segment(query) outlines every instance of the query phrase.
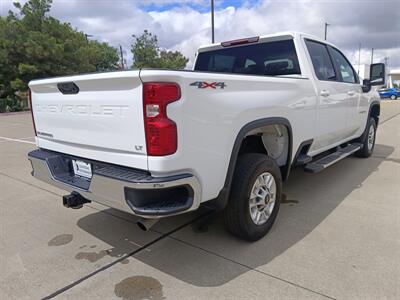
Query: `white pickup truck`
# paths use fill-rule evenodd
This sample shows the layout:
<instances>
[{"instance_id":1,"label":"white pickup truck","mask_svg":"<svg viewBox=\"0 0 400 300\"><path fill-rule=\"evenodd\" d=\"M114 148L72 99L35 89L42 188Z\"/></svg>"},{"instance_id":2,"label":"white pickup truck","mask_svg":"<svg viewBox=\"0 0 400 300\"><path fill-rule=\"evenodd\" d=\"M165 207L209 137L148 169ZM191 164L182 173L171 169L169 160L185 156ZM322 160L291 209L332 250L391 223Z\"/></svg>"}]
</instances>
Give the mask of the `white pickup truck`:
<instances>
[{"instance_id":1,"label":"white pickup truck","mask_svg":"<svg viewBox=\"0 0 400 300\"><path fill-rule=\"evenodd\" d=\"M361 157L369 157L373 150L380 111L379 96L370 86L384 84L385 70L383 63L371 65L371 78L362 83L348 60L334 45L309 35L293 32L248 38L209 45L199 48L193 71L146 69L82 75L30 81L32 115L35 128L37 149L28 154L36 178L72 193L63 197L64 206L80 209L85 202L94 201L141 217L140 225L146 229L146 221L196 210L204 202L224 210L225 223L229 231L244 239L253 241L262 237L269 231L278 213L282 192L282 182L287 179L292 168L302 166L305 171L318 172L353 153Z\"/></svg>"}]
</instances>

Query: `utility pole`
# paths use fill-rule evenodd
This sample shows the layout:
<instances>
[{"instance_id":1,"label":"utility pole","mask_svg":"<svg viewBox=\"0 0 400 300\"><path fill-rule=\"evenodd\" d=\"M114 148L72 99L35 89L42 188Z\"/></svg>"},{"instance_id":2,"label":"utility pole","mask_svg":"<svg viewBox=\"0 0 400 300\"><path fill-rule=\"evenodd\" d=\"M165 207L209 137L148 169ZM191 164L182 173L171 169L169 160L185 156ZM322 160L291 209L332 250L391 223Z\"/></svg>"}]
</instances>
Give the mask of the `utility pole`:
<instances>
[{"instance_id":1,"label":"utility pole","mask_svg":"<svg viewBox=\"0 0 400 300\"><path fill-rule=\"evenodd\" d=\"M84 34L85 36L87 44L89 42L88 38L91 37L93 37L93 35L87 34L86 33Z\"/></svg>"},{"instance_id":2,"label":"utility pole","mask_svg":"<svg viewBox=\"0 0 400 300\"><path fill-rule=\"evenodd\" d=\"M358 69L357 73L359 76L360 67L360 63L361 65L360 61L361 57L361 43L359 43L359 49L358 64Z\"/></svg>"},{"instance_id":3,"label":"utility pole","mask_svg":"<svg viewBox=\"0 0 400 300\"><path fill-rule=\"evenodd\" d=\"M123 46L119 45L120 50L121 64L122 69L124 69L124 59L123 54L122 47Z\"/></svg>"},{"instance_id":4,"label":"utility pole","mask_svg":"<svg viewBox=\"0 0 400 300\"><path fill-rule=\"evenodd\" d=\"M373 63L373 58L374 52L374 48L372 48L371 55L371 66Z\"/></svg>"},{"instance_id":5,"label":"utility pole","mask_svg":"<svg viewBox=\"0 0 400 300\"><path fill-rule=\"evenodd\" d=\"M391 88L393 88L393 81L391 76L389 75L388 77L388 63L389 57L385 57L384 59L385 63L385 72L387 80L387 82L386 87Z\"/></svg>"},{"instance_id":6,"label":"utility pole","mask_svg":"<svg viewBox=\"0 0 400 300\"><path fill-rule=\"evenodd\" d=\"M389 57L385 57L384 59L386 68L388 67L388 63Z\"/></svg>"},{"instance_id":7,"label":"utility pole","mask_svg":"<svg viewBox=\"0 0 400 300\"><path fill-rule=\"evenodd\" d=\"M211 0L211 22L212 38L212 43L216 42L215 41L214 34L214 0Z\"/></svg>"},{"instance_id":8,"label":"utility pole","mask_svg":"<svg viewBox=\"0 0 400 300\"><path fill-rule=\"evenodd\" d=\"M327 39L327 29L330 24L329 25L326 21L325 24L325 37L324 37L326 41Z\"/></svg>"}]
</instances>

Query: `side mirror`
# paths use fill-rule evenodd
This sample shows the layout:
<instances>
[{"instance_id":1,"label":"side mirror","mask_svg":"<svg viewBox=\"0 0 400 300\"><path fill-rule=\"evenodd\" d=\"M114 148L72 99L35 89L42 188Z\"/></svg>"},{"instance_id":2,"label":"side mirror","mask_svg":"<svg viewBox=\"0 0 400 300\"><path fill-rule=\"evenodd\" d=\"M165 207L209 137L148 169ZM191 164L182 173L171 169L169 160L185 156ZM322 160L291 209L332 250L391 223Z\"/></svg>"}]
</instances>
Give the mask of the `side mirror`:
<instances>
[{"instance_id":1,"label":"side mirror","mask_svg":"<svg viewBox=\"0 0 400 300\"><path fill-rule=\"evenodd\" d=\"M364 79L363 82L362 86L362 90L364 93L368 93L371 89L371 84L369 79Z\"/></svg>"},{"instance_id":2,"label":"side mirror","mask_svg":"<svg viewBox=\"0 0 400 300\"><path fill-rule=\"evenodd\" d=\"M375 64L371 64L370 69L370 84L371 86L380 85L385 85L386 78L385 71L385 64L381 63L377 63Z\"/></svg>"}]
</instances>

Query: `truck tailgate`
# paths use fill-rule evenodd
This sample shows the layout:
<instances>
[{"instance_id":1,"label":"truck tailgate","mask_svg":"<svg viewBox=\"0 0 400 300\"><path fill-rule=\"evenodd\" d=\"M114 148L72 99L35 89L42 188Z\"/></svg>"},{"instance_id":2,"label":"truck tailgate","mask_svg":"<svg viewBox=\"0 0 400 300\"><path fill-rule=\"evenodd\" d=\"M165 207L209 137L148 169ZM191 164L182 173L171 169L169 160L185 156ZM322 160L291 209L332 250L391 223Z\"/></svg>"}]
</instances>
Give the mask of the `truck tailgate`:
<instances>
[{"instance_id":1,"label":"truck tailgate","mask_svg":"<svg viewBox=\"0 0 400 300\"><path fill-rule=\"evenodd\" d=\"M39 147L97 160L118 164L122 162L131 166L147 170L146 146L143 116L142 86L139 76L139 71L118 72L84 75L48 79L32 81L29 85L32 95L32 106L37 135L37 143Z\"/></svg>"}]
</instances>

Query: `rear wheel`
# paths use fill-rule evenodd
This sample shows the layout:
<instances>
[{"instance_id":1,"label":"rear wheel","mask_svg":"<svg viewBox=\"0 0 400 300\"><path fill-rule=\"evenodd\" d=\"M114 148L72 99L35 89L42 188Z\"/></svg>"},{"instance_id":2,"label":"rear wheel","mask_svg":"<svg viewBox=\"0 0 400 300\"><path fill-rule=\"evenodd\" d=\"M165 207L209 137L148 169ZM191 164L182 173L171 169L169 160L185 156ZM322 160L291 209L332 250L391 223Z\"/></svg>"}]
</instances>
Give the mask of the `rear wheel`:
<instances>
[{"instance_id":1,"label":"rear wheel","mask_svg":"<svg viewBox=\"0 0 400 300\"><path fill-rule=\"evenodd\" d=\"M271 228L276 218L280 206L282 187L282 181L279 167L273 159L263 154L249 153L239 157L232 184L231 196L227 206L224 212L225 223L228 230L235 235L249 241L255 241L266 235Z\"/></svg>"},{"instance_id":2,"label":"rear wheel","mask_svg":"<svg viewBox=\"0 0 400 300\"><path fill-rule=\"evenodd\" d=\"M375 144L376 132L376 123L374 118L370 118L367 127L367 131L363 138L363 140L361 140L362 145L363 143L362 149L356 152L356 156L366 158L372 155L374 148Z\"/></svg>"},{"instance_id":3,"label":"rear wheel","mask_svg":"<svg viewBox=\"0 0 400 300\"><path fill-rule=\"evenodd\" d=\"M391 95L390 99L395 100L397 99L397 96L395 95Z\"/></svg>"}]
</instances>

